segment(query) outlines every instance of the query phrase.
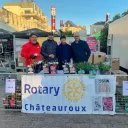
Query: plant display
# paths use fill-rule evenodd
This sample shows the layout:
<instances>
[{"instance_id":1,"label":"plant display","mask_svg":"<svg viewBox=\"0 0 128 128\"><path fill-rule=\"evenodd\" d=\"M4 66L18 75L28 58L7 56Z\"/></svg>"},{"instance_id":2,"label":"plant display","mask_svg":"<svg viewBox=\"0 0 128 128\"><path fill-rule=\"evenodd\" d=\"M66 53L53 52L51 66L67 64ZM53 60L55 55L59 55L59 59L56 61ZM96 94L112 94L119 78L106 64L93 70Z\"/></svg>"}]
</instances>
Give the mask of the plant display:
<instances>
[{"instance_id":1,"label":"plant display","mask_svg":"<svg viewBox=\"0 0 128 128\"><path fill-rule=\"evenodd\" d=\"M103 63L99 63L98 66L100 71L104 73L105 72L109 71L111 68L111 66L109 65L107 65Z\"/></svg>"},{"instance_id":2,"label":"plant display","mask_svg":"<svg viewBox=\"0 0 128 128\"><path fill-rule=\"evenodd\" d=\"M16 91L15 94L6 94L5 98L3 100L3 104L6 109L20 109L21 107L21 103L22 105L21 100L21 87L16 87Z\"/></svg>"}]
</instances>

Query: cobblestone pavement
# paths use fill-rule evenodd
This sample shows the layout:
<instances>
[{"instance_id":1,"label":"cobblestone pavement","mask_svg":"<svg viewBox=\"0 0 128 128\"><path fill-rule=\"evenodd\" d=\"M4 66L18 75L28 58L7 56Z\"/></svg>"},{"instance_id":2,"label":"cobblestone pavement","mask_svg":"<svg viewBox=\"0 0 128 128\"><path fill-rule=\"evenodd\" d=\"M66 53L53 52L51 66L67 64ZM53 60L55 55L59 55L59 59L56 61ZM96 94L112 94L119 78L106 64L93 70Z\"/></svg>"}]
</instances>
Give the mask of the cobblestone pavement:
<instances>
[{"instance_id":1,"label":"cobblestone pavement","mask_svg":"<svg viewBox=\"0 0 128 128\"><path fill-rule=\"evenodd\" d=\"M61 115L41 114L24 114L19 112L1 111L0 112L0 128L128 128L128 116L126 115L120 115L110 116L104 115L106 116L96 115Z\"/></svg>"}]
</instances>

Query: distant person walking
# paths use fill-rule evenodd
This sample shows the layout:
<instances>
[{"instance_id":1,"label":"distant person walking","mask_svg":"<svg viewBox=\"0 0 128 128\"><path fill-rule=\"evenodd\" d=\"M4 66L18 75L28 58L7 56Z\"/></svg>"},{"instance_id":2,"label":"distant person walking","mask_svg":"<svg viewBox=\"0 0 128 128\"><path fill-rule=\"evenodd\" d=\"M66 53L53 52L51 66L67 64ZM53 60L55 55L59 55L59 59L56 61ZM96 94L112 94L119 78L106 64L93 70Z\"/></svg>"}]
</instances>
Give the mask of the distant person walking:
<instances>
[{"instance_id":1,"label":"distant person walking","mask_svg":"<svg viewBox=\"0 0 128 128\"><path fill-rule=\"evenodd\" d=\"M71 46L73 50L73 59L75 63L81 62L85 62L83 61L87 62L90 56L91 52L89 47L86 41L80 40L80 36L79 33L75 33L74 36L75 40L71 45Z\"/></svg>"},{"instance_id":2,"label":"distant person walking","mask_svg":"<svg viewBox=\"0 0 128 128\"><path fill-rule=\"evenodd\" d=\"M54 41L54 37L53 33L49 33L48 35L48 39L42 43L41 51L41 55L44 56L44 59L49 62L56 61L56 53L57 43L58 42Z\"/></svg>"},{"instance_id":3,"label":"distant person walking","mask_svg":"<svg viewBox=\"0 0 128 128\"><path fill-rule=\"evenodd\" d=\"M42 58L40 54L41 48L38 42L37 41L37 35L33 33L33 34L30 35L30 38L28 42L22 46L21 53L21 57L24 58L25 62L26 67L27 66L33 64L34 61L37 61L42 59Z\"/></svg>"}]
</instances>

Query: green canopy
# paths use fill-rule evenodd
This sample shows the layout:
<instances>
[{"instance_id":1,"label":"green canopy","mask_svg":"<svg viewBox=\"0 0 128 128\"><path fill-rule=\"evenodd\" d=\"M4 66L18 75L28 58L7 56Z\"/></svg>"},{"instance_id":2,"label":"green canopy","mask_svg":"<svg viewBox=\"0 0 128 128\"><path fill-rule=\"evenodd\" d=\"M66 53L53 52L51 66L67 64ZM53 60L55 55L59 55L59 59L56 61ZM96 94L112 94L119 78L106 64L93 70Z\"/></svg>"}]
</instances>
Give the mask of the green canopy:
<instances>
[{"instance_id":1,"label":"green canopy","mask_svg":"<svg viewBox=\"0 0 128 128\"><path fill-rule=\"evenodd\" d=\"M99 32L94 35L92 36L94 37L98 40L100 38L101 34L101 32Z\"/></svg>"}]
</instances>

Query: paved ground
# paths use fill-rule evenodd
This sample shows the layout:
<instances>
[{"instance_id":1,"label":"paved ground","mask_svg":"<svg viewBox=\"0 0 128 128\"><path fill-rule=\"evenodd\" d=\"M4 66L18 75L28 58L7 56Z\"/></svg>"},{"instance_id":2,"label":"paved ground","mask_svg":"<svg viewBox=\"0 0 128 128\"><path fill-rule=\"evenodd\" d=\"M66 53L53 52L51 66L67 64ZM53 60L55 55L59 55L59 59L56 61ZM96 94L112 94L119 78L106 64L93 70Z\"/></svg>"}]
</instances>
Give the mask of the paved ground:
<instances>
[{"instance_id":1,"label":"paved ground","mask_svg":"<svg viewBox=\"0 0 128 128\"><path fill-rule=\"evenodd\" d=\"M124 115L108 116L90 115L50 115L45 115L39 114L41 115L33 114L23 114L19 112L18 112L0 111L0 128L128 128L128 116Z\"/></svg>"}]
</instances>

